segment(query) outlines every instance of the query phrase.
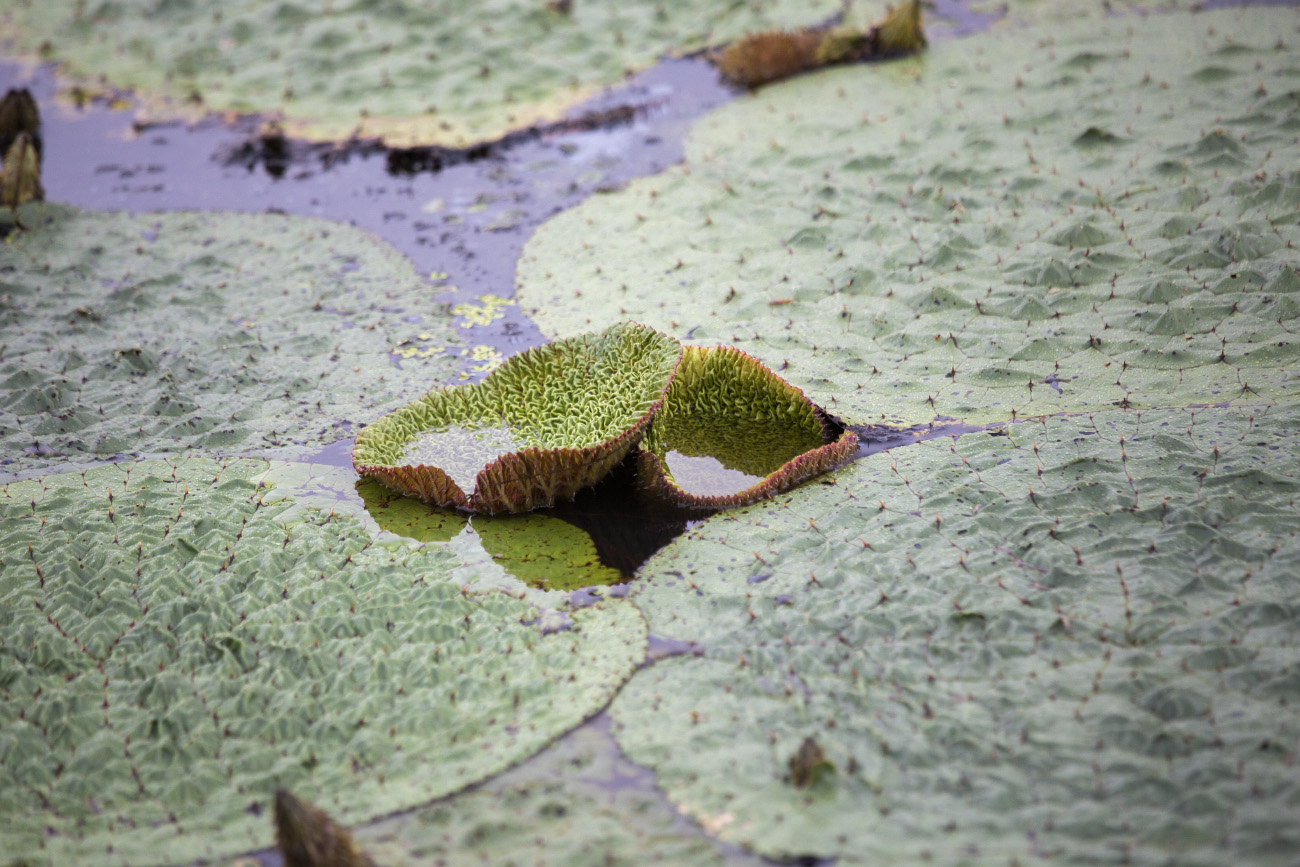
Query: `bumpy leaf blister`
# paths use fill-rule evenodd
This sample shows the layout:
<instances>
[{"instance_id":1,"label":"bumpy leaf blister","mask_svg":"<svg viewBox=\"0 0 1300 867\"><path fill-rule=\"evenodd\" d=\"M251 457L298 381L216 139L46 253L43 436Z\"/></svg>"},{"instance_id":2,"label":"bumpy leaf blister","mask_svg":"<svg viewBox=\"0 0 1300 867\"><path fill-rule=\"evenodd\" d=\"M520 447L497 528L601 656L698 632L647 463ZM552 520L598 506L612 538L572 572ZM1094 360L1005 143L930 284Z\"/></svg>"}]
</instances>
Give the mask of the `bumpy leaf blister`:
<instances>
[{"instance_id":1,"label":"bumpy leaf blister","mask_svg":"<svg viewBox=\"0 0 1300 867\"><path fill-rule=\"evenodd\" d=\"M1300 731L1292 706L1300 699L1300 669L1291 650L1300 634L1293 578L1300 566L1298 410L1262 407L1102 412L1012 425L1002 434L939 439L868 457L837 473L835 486L809 486L758 507L721 513L655 555L631 592L654 634L695 642L707 658L669 659L637 674L612 705L618 739L633 761L651 767L669 798L721 838L776 857L811 855L884 863L1028 862L1047 855L1064 863L1094 863L1123 850L1136 863L1275 864L1300 843L1291 749ZM791 762L806 738L815 739L830 766L807 788L791 778Z\"/></svg>"}]
</instances>

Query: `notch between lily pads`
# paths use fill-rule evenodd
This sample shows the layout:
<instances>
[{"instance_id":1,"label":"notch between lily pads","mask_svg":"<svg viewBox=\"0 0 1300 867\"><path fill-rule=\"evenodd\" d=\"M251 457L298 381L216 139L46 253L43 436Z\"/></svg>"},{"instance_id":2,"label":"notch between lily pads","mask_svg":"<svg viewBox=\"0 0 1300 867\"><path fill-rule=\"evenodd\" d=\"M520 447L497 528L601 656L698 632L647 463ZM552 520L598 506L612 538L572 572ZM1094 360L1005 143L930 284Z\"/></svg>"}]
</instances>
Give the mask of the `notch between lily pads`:
<instances>
[{"instance_id":1,"label":"notch between lily pads","mask_svg":"<svg viewBox=\"0 0 1300 867\"><path fill-rule=\"evenodd\" d=\"M479 383L438 389L366 427L358 437L352 455L357 473L373 478L392 489L434 504L487 514L518 513L549 506L602 479L639 442L664 397L683 352L676 339L644 326L629 322L592 334L562 340L515 355Z\"/></svg>"},{"instance_id":2,"label":"notch between lily pads","mask_svg":"<svg viewBox=\"0 0 1300 867\"><path fill-rule=\"evenodd\" d=\"M645 489L680 506L713 509L737 507L761 501L848 461L857 452L857 435L834 422L799 389L780 378L755 358L731 346L687 347L663 404L653 420L638 453L640 483Z\"/></svg>"}]
</instances>

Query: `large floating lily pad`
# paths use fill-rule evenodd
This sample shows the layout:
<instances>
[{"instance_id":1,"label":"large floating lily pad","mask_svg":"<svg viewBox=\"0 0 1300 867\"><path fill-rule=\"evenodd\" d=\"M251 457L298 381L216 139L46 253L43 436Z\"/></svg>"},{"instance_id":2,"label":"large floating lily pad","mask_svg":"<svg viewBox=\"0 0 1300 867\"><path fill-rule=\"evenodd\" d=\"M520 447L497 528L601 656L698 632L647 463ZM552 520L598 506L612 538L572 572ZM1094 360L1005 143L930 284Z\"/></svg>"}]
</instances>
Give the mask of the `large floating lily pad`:
<instances>
[{"instance_id":1,"label":"large floating lily pad","mask_svg":"<svg viewBox=\"0 0 1300 867\"><path fill-rule=\"evenodd\" d=\"M801 393L747 354L730 347L687 347L661 409L657 412L638 455L641 483L649 490L680 505L717 508L753 503L846 461L856 450L858 438L849 430L835 430L828 418Z\"/></svg>"},{"instance_id":2,"label":"large floating lily pad","mask_svg":"<svg viewBox=\"0 0 1300 867\"><path fill-rule=\"evenodd\" d=\"M629 69L645 68L667 54L700 48L743 35L748 30L816 24L839 11L839 0L785 0L741 4L720 0L681 5L595 0L553 5L540 0L486 0L472 4L423 4L404 0L298 4L269 0L236 0L216 10L203 3L134 0L88 5L74 0L6 4L3 35L26 53L61 60L72 73L137 90L170 114L208 110L280 113L289 132L324 140L377 135L391 145L434 144L463 147L542 121L554 120L601 87L618 84Z\"/></svg>"},{"instance_id":3,"label":"large floating lily pad","mask_svg":"<svg viewBox=\"0 0 1300 867\"><path fill-rule=\"evenodd\" d=\"M1300 847L1294 744L1300 739L1297 576L1300 572L1300 410L1260 407L1103 412L1010 425L1000 432L932 440L863 459L836 473L836 485L809 485L762 506L719 513L651 558L630 593L655 634L694 642L705 656L666 660L636 674L613 703L616 735L633 762L651 767L670 800L720 838L777 857L812 855L865 864L976 863L1111 863L1121 851L1135 864L1279 864ZM797 761L808 738L826 762Z\"/></svg>"},{"instance_id":4,"label":"large floating lily pad","mask_svg":"<svg viewBox=\"0 0 1300 867\"><path fill-rule=\"evenodd\" d=\"M378 545L356 520L336 514L292 509L291 497L256 487L264 462L191 460L118 464L10 484L0 489L0 848L7 861L44 865L192 863L270 844L272 796L278 787L300 792L347 826L461 789L523 759L603 706L645 654L645 624L634 606L613 599L571 614L571 629L543 635L534 605L506 593L465 593L457 555L447 546Z\"/></svg>"},{"instance_id":5,"label":"large floating lily pad","mask_svg":"<svg viewBox=\"0 0 1300 867\"><path fill-rule=\"evenodd\" d=\"M1254 7L1206 14L1116 17L982 36L936 46L921 58L801 76L730 104L698 121L688 140L686 164L588 201L542 225L526 247L518 269L519 303L549 336L563 336L628 317L696 342L735 344L850 422L927 423L941 415L975 423L1107 406L1159 406L1190 399L1216 403L1242 395L1292 399L1299 394L1300 339L1296 337L1297 248L1300 244L1300 150L1296 142L1300 66L1286 47L1300 42L1298 10Z\"/></svg>"},{"instance_id":6,"label":"large floating lily pad","mask_svg":"<svg viewBox=\"0 0 1300 867\"><path fill-rule=\"evenodd\" d=\"M362 430L352 455L357 471L394 489L432 503L485 513L518 512L548 506L603 478L638 443L667 389L683 351L676 340L646 327L622 323L603 332L560 341L514 356L480 383L437 390Z\"/></svg>"},{"instance_id":7,"label":"large floating lily pad","mask_svg":"<svg viewBox=\"0 0 1300 867\"><path fill-rule=\"evenodd\" d=\"M383 409L418 395L410 381L417 372L425 383L451 377L454 361L443 356L403 362L402 376L386 362L387 350L419 320L419 327L454 343L447 317L429 300L431 290L401 254L364 232L322 220L266 214L190 213L130 214L97 212L46 204L21 209L26 230L10 236L0 259L0 452L9 469L46 465L58 459L104 457L126 452L160 453L195 448L226 451L272 446L318 445L348 436L349 426L374 420Z\"/></svg>"}]
</instances>

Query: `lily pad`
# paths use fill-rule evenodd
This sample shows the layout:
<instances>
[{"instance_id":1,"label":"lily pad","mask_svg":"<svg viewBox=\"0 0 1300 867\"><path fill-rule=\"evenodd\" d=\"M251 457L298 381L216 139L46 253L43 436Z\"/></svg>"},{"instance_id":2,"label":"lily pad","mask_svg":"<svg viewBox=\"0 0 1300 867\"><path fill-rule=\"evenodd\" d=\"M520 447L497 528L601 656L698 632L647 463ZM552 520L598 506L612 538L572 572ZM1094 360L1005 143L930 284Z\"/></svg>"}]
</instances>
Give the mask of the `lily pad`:
<instances>
[{"instance_id":1,"label":"lily pad","mask_svg":"<svg viewBox=\"0 0 1300 867\"><path fill-rule=\"evenodd\" d=\"M277 113L287 134L318 139L379 136L391 147L433 144L461 148L561 117L601 88L620 83L629 69L647 68L664 55L700 49L759 29L813 25L836 14L839 0L782 0L741 4L720 0L681 5L594 0L555 5L538 0L490 0L468 5L366 0L324 5L262 0L235 0L215 10L201 3L131 0L87 5L76 0L6 4L4 36L23 52L61 61L73 75L139 91L156 115L194 114L207 111Z\"/></svg>"},{"instance_id":2,"label":"lily pad","mask_svg":"<svg viewBox=\"0 0 1300 867\"><path fill-rule=\"evenodd\" d=\"M604 332L558 341L514 356L479 383L437 390L365 428L358 437L352 457L358 473L374 478L394 490L436 504L484 513L521 512L550 505L603 478L639 441L664 396L681 357L681 346L673 339L642 325L616 325Z\"/></svg>"},{"instance_id":3,"label":"lily pad","mask_svg":"<svg viewBox=\"0 0 1300 867\"><path fill-rule=\"evenodd\" d=\"M661 864L700 867L771 867L768 861L715 841L673 807L655 787L653 775L627 761L610 735L608 717L599 717L561 739L534 758L470 790L419 809L354 829L357 842L377 863L390 867L426 867L431 864L495 864L540 867Z\"/></svg>"},{"instance_id":4,"label":"lily pad","mask_svg":"<svg viewBox=\"0 0 1300 867\"><path fill-rule=\"evenodd\" d=\"M636 673L612 705L616 736L632 762L652 768L669 799L721 839L776 858L824 857L851 863L1029 863L1046 856L1059 863L1109 863L1121 851L1135 864L1285 863L1300 843L1293 744L1300 738L1300 670L1294 648L1300 634L1294 577L1300 569L1300 441L1296 406L1244 407L1105 412L1014 424L999 431L932 440L864 458L837 472L835 485L809 485L757 506L718 513L650 559L629 591L655 635L693 643L702 656L669 659ZM800 770L811 751L813 773Z\"/></svg>"},{"instance_id":5,"label":"lily pad","mask_svg":"<svg viewBox=\"0 0 1300 867\"><path fill-rule=\"evenodd\" d=\"M103 458L126 452L163 453L196 448L209 452L326 444L349 436L348 430L421 393L409 385L417 373L426 382L452 378L455 362L446 356L403 360L400 372L387 363L388 349L410 329L411 317L446 343L458 342L447 317L430 300L431 288L392 247L361 231L324 220L270 214L194 213L127 214L89 211L55 204L29 204L20 210L27 231L15 233L4 247L0 301L0 450L9 469L45 466L57 459Z\"/></svg>"},{"instance_id":6,"label":"lily pad","mask_svg":"<svg viewBox=\"0 0 1300 867\"><path fill-rule=\"evenodd\" d=\"M789 385L752 357L733 348L720 346L711 348L687 347L661 409L656 414L638 454L641 485L678 505L711 508L723 508L756 502L841 464L856 452L857 438L853 432L837 427L794 386Z\"/></svg>"},{"instance_id":7,"label":"lily pad","mask_svg":"<svg viewBox=\"0 0 1300 867\"><path fill-rule=\"evenodd\" d=\"M976 423L1110 406L1153 407L1194 400L1218 403L1241 395L1290 400L1300 394L1300 342L1291 326L1300 206L1296 123L1300 68L1276 42L1298 26L1295 8L1252 9L1094 19L983 35L934 46L921 57L867 67L841 67L791 79L715 110L692 127L684 164L583 203L543 224L526 245L517 273L519 304L548 336L559 337L629 318L701 344L728 343L750 353L828 409L852 422L926 423L943 416Z\"/></svg>"},{"instance_id":8,"label":"lily pad","mask_svg":"<svg viewBox=\"0 0 1300 867\"><path fill-rule=\"evenodd\" d=\"M273 792L283 787L307 796L345 826L436 798L491 776L531 754L602 707L646 654L645 623L634 607L613 598L571 614L570 629L543 635L535 605L511 594L465 592L451 546L378 543L353 517L293 508L290 495L257 487L266 462L190 459L108 465L8 484L0 494L0 853L27 864L162 864L214 859L270 844Z\"/></svg>"}]
</instances>

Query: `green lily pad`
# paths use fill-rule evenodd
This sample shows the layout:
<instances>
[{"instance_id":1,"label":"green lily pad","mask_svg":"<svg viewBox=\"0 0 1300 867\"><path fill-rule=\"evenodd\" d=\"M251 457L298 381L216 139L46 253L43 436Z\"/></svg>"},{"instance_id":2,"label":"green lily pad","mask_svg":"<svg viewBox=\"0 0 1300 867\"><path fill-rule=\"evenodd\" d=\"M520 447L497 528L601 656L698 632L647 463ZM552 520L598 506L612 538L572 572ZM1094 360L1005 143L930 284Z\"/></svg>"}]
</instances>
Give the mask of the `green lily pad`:
<instances>
[{"instance_id":1,"label":"green lily pad","mask_svg":"<svg viewBox=\"0 0 1300 867\"><path fill-rule=\"evenodd\" d=\"M943 416L975 423L1114 406L1147 407L1255 396L1291 400L1300 394L1293 292L1300 232L1300 156L1296 136L1300 67L1276 42L1296 27L1295 9L1252 9L1095 19L993 33L933 46L920 58L806 74L726 105L695 123L684 164L583 203L543 224L525 247L517 277L520 305L548 336L559 337L630 318L699 344L728 343L754 356L838 416L857 422L926 423Z\"/></svg>"},{"instance_id":2,"label":"green lily pad","mask_svg":"<svg viewBox=\"0 0 1300 867\"><path fill-rule=\"evenodd\" d=\"M265 0L235 0L216 10L199 3L126 0L89 6L76 0L7 4L4 35L21 52L61 61L65 70L79 77L141 92L153 114L178 115L214 111L276 113L288 134L320 140L375 136L394 146L434 144L461 148L564 116L575 105L666 55L703 48L756 30L817 24L839 11L838 0L738 3L718 0L682 5L630 4L613 0L582 0L561 11L540 0L490 0L463 6L361 0L324 6Z\"/></svg>"},{"instance_id":3,"label":"green lily pad","mask_svg":"<svg viewBox=\"0 0 1300 867\"><path fill-rule=\"evenodd\" d=\"M354 829L356 842L378 863L390 867L421 867L436 863L528 864L537 866L654 864L730 867L762 867L769 862L713 840L663 798L649 773L627 761L610 735L607 720L599 719L570 733L536 757L464 793L417 810Z\"/></svg>"},{"instance_id":4,"label":"green lily pad","mask_svg":"<svg viewBox=\"0 0 1300 867\"><path fill-rule=\"evenodd\" d=\"M0 315L0 449L10 469L45 466L58 459L104 457L126 452L161 453L197 448L211 452L328 444L420 392L409 386L417 374L426 382L451 378L455 362L447 357L403 360L400 372L387 363L388 351L412 326L404 318L420 316L421 328L457 342L446 316L429 301L430 290L405 257L367 233L323 220L269 214L193 213L124 214L29 204L20 211L29 230L13 234L4 247Z\"/></svg>"},{"instance_id":5,"label":"green lily pad","mask_svg":"<svg viewBox=\"0 0 1300 867\"><path fill-rule=\"evenodd\" d=\"M679 505L720 509L759 501L843 463L856 451L858 439L852 431L839 429L796 388L783 381L755 359L729 346L707 348L687 347L661 409L656 413L638 455L641 484L651 491Z\"/></svg>"},{"instance_id":6,"label":"green lily pad","mask_svg":"<svg viewBox=\"0 0 1300 867\"><path fill-rule=\"evenodd\" d=\"M263 461L193 459L106 465L6 485L0 497L0 853L29 864L162 864L214 859L270 844L272 796L279 787L298 792L347 825L452 793L515 764L602 707L646 654L645 623L632 605L612 599L571 614L571 629L544 634L535 605L507 593L467 593L454 575L461 563L448 545L379 544L353 517L294 509L284 490L267 499L255 481L268 467Z\"/></svg>"},{"instance_id":7,"label":"green lily pad","mask_svg":"<svg viewBox=\"0 0 1300 867\"><path fill-rule=\"evenodd\" d=\"M1294 577L1299 570L1300 408L1281 405L1099 413L1009 425L1003 431L932 440L866 457L837 472L835 485L809 485L758 506L719 513L653 557L629 592L656 635L692 642L704 656L664 660L632 677L612 706L616 736L632 761L653 769L668 798L720 838L773 857L819 856L855 863L1030 863L1049 854L1058 863L1108 863L1121 851L1134 863L1270 865L1285 862L1300 844L1293 747L1300 735L1300 670L1294 648L1300 636Z\"/></svg>"},{"instance_id":8,"label":"green lily pad","mask_svg":"<svg viewBox=\"0 0 1300 867\"><path fill-rule=\"evenodd\" d=\"M352 454L357 471L399 491L435 504L486 513L521 512L550 505L603 478L639 441L665 394L682 354L677 341L642 325L615 325L604 332L558 341L514 356L479 383L437 390L363 429Z\"/></svg>"}]
</instances>

